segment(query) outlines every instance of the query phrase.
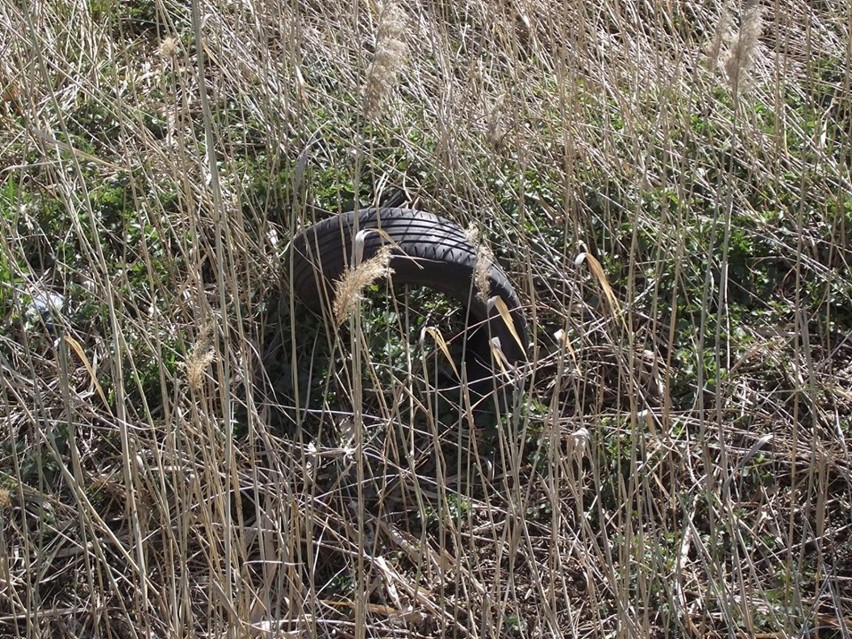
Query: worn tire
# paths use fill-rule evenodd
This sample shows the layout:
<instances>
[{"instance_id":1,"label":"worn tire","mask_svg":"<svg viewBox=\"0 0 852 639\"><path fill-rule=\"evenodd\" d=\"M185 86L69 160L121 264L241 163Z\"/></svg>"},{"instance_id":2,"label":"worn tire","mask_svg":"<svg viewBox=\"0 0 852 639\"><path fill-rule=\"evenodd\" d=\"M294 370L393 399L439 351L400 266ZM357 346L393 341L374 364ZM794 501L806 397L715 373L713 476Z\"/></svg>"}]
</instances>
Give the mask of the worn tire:
<instances>
[{"instance_id":1,"label":"worn tire","mask_svg":"<svg viewBox=\"0 0 852 639\"><path fill-rule=\"evenodd\" d=\"M334 282L340 278L352 258L354 232L356 219L359 230L381 228L399 249L394 249L390 265L393 270L392 283L422 286L444 293L467 307L467 326L476 328L468 334L468 356L472 352L482 367L485 361L489 370L491 359L487 336L499 338L503 353L509 362L515 364L526 360L527 329L519 298L502 268L494 262L488 271L489 297L499 295L510 311L515 330L523 345L518 344L501 317L478 298L473 288L473 276L477 249L467 238L463 229L451 221L423 211L400 208L370 208L341 214L321 221L294 238L290 248L292 263L290 286L296 298L313 310L321 311L324 300L333 300ZM380 233L367 233L364 238L363 261L372 257L387 241Z\"/></svg>"}]
</instances>

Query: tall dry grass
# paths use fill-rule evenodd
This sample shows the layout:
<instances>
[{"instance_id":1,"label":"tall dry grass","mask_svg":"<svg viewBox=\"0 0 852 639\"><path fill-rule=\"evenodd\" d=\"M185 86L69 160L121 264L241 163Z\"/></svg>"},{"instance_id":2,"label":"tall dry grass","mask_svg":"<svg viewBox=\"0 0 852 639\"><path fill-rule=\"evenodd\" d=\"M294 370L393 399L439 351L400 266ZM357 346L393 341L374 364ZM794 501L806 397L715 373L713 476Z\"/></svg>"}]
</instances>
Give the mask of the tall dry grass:
<instances>
[{"instance_id":1,"label":"tall dry grass","mask_svg":"<svg viewBox=\"0 0 852 639\"><path fill-rule=\"evenodd\" d=\"M847 637L852 631L851 590L852 292L850 288L850 8L846 2L545 2L368 3L330 2L3 2L0 17L0 637L464 636L469 637ZM365 301L367 281L356 283L346 311L311 324L281 282L287 241L326 210L379 203L400 194L403 200L482 230L481 259L502 262L521 293L532 330L530 364L515 372L524 392L500 394L494 407L463 391L449 403L431 388L458 309ZM50 292L64 295L62 304L37 305Z\"/></svg>"}]
</instances>

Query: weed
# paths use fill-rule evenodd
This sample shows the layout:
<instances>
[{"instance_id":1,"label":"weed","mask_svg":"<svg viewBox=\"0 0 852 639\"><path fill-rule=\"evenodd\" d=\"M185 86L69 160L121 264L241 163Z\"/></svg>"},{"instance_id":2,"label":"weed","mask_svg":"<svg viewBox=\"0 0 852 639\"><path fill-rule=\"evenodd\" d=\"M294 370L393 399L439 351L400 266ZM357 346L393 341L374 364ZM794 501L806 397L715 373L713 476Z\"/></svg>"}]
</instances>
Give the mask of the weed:
<instances>
[{"instance_id":1,"label":"weed","mask_svg":"<svg viewBox=\"0 0 852 639\"><path fill-rule=\"evenodd\" d=\"M0 636L57 635L56 610L65 635L223 636L251 632L319 636L569 636L790 635L847 623L849 440L852 435L852 328L849 58L836 2L726 8L721 2L488 3L195 3L96 0L0 8L0 156L0 502L10 590L0 604ZM335 319L308 314L281 285L282 256L294 233L339 210L379 204L391 198L477 230L478 266L499 262L520 293L534 344L511 390L481 402L459 383L466 320L460 304L428 291L389 288L382 260L352 269Z\"/></svg>"}]
</instances>

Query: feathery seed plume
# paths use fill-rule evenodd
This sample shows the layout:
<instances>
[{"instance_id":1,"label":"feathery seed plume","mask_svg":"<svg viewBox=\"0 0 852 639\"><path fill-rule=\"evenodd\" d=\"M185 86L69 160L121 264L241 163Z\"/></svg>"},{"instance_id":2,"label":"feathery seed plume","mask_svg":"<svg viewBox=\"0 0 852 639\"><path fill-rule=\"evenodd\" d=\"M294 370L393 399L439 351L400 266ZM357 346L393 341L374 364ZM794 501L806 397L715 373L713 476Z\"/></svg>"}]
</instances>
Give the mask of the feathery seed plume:
<instances>
[{"instance_id":1,"label":"feathery seed plume","mask_svg":"<svg viewBox=\"0 0 852 639\"><path fill-rule=\"evenodd\" d=\"M176 38L168 35L160 44L158 50L158 54L164 59L168 60L174 58L178 52L178 44Z\"/></svg>"},{"instance_id":2,"label":"feathery seed plume","mask_svg":"<svg viewBox=\"0 0 852 639\"><path fill-rule=\"evenodd\" d=\"M363 290L378 279L392 275L394 271L390 266L390 262L392 255L392 247L384 244L373 257L352 268L348 268L337 282L335 286L335 296L332 310L336 320L340 325L357 310L357 304L363 297Z\"/></svg>"},{"instance_id":3,"label":"feathery seed plume","mask_svg":"<svg viewBox=\"0 0 852 639\"><path fill-rule=\"evenodd\" d=\"M724 64L724 68L729 84L735 93L746 87L747 81L747 74L753 64L755 52L762 29L761 7L758 0L748 0L744 2L739 31L736 38L727 54Z\"/></svg>"},{"instance_id":4,"label":"feathery seed plume","mask_svg":"<svg viewBox=\"0 0 852 639\"><path fill-rule=\"evenodd\" d=\"M375 117L379 115L383 103L392 90L407 53L407 46L402 39L406 26L406 15L394 2L386 2L381 8L375 52L371 63L367 70L364 92L364 112L369 117Z\"/></svg>"},{"instance_id":5,"label":"feathery seed plume","mask_svg":"<svg viewBox=\"0 0 852 639\"><path fill-rule=\"evenodd\" d=\"M188 354L185 362L186 376L188 385L192 390L197 392L201 389L203 384L205 371L212 362L215 356L211 343L211 328L208 326L202 330L200 335Z\"/></svg>"},{"instance_id":6,"label":"feathery seed plume","mask_svg":"<svg viewBox=\"0 0 852 639\"><path fill-rule=\"evenodd\" d=\"M468 241L476 247L476 257L474 265L473 281L477 296L481 301L485 302L489 299L490 291L489 276L491 267L494 261L494 256L492 251L486 243L481 240L479 231L472 223L466 230L465 234Z\"/></svg>"},{"instance_id":7,"label":"feathery seed plume","mask_svg":"<svg viewBox=\"0 0 852 639\"><path fill-rule=\"evenodd\" d=\"M507 133L504 123L505 111L504 104L505 96L501 95L496 101L488 113L486 119L486 140L495 151L500 151Z\"/></svg>"},{"instance_id":8,"label":"feathery seed plume","mask_svg":"<svg viewBox=\"0 0 852 639\"><path fill-rule=\"evenodd\" d=\"M707 45L705 49L707 56L707 67L714 71L719 68L723 45L726 41L726 37L731 21L730 14L726 8L723 8L719 21L717 25L712 39Z\"/></svg>"}]
</instances>

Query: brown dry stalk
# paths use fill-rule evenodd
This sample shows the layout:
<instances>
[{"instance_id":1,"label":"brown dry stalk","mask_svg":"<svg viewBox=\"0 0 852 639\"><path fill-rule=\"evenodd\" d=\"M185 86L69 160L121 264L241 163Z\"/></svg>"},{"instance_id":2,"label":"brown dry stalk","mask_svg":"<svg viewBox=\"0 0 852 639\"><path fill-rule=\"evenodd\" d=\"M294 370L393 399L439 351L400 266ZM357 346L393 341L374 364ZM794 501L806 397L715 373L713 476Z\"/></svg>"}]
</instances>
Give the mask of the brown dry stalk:
<instances>
[{"instance_id":1,"label":"brown dry stalk","mask_svg":"<svg viewBox=\"0 0 852 639\"><path fill-rule=\"evenodd\" d=\"M408 49L402 38L406 28L406 15L394 2L388 2L381 7L376 47L373 59L367 70L364 92L364 110L367 117L375 117L379 115L383 103L394 87L399 72L403 65Z\"/></svg>"}]
</instances>

